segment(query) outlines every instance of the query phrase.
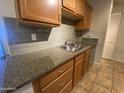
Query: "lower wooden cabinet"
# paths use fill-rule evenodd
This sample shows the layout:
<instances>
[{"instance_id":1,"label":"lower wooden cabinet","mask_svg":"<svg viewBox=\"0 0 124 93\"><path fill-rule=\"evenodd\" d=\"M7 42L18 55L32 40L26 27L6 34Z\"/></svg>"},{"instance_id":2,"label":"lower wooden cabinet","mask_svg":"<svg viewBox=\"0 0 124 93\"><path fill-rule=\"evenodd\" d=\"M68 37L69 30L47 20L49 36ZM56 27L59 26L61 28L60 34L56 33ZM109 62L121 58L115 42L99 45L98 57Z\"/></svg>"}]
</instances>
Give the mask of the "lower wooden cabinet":
<instances>
[{"instance_id":1,"label":"lower wooden cabinet","mask_svg":"<svg viewBox=\"0 0 124 93\"><path fill-rule=\"evenodd\" d=\"M89 64L91 53L91 49L89 49L87 50L70 61L65 63L65 64L59 67L47 75L37 80L33 81L33 83L34 93L70 93L73 87L77 85L77 84L81 79L86 72L87 72L89 68Z\"/></svg>"},{"instance_id":2,"label":"lower wooden cabinet","mask_svg":"<svg viewBox=\"0 0 124 93\"><path fill-rule=\"evenodd\" d=\"M73 68L71 68L64 73L58 78L56 79L48 85L45 87L41 89L41 93L51 93L52 90L52 93L58 93L71 81L72 81Z\"/></svg>"},{"instance_id":3,"label":"lower wooden cabinet","mask_svg":"<svg viewBox=\"0 0 124 93\"><path fill-rule=\"evenodd\" d=\"M82 77L83 65L82 61L83 62L81 59L80 61L75 64L74 65L74 77L73 86L77 85L77 84L80 80Z\"/></svg>"},{"instance_id":4,"label":"lower wooden cabinet","mask_svg":"<svg viewBox=\"0 0 124 93\"><path fill-rule=\"evenodd\" d=\"M85 74L88 70L90 66L89 65L91 64L89 64L91 53L91 49L90 49L86 51L85 56L84 67L83 74Z\"/></svg>"},{"instance_id":5,"label":"lower wooden cabinet","mask_svg":"<svg viewBox=\"0 0 124 93\"><path fill-rule=\"evenodd\" d=\"M84 65L85 53L83 53L81 54L75 58L74 67L74 73L73 86L76 86L78 82L79 82L83 75L83 71L84 67L83 68Z\"/></svg>"},{"instance_id":6,"label":"lower wooden cabinet","mask_svg":"<svg viewBox=\"0 0 124 93\"><path fill-rule=\"evenodd\" d=\"M40 79L33 81L33 83L34 93L65 93L65 91L71 91L72 89L73 72L73 63L74 61L72 60L68 62L58 68L52 72ZM57 73L59 74L56 74ZM50 78L51 77L53 78Z\"/></svg>"}]
</instances>

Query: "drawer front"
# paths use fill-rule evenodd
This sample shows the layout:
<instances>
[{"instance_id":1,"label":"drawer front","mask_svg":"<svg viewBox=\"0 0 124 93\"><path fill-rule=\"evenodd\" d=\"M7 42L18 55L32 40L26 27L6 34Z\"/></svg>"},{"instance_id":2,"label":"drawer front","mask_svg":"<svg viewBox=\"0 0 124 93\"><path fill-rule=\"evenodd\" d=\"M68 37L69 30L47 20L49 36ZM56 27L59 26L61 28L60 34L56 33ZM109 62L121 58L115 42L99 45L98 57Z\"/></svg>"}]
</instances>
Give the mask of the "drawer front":
<instances>
[{"instance_id":1,"label":"drawer front","mask_svg":"<svg viewBox=\"0 0 124 93\"><path fill-rule=\"evenodd\" d=\"M63 65L50 73L44 77L40 79L41 87L42 89L44 87L57 78L67 70L73 66L73 64L74 60L72 60L68 62Z\"/></svg>"},{"instance_id":2,"label":"drawer front","mask_svg":"<svg viewBox=\"0 0 124 93\"><path fill-rule=\"evenodd\" d=\"M40 79L41 88L43 88L44 87L57 78L58 78L58 69L55 70L44 77Z\"/></svg>"},{"instance_id":3,"label":"drawer front","mask_svg":"<svg viewBox=\"0 0 124 93\"><path fill-rule=\"evenodd\" d=\"M61 75L62 74L67 70L73 66L74 60L72 60L66 63L62 66L58 68L58 74Z\"/></svg>"},{"instance_id":4,"label":"drawer front","mask_svg":"<svg viewBox=\"0 0 124 93\"><path fill-rule=\"evenodd\" d=\"M43 88L41 88L41 93L51 93L52 90L52 93L59 93L68 83L72 80L73 68L72 66L70 69L69 69L65 72L58 78L53 81L45 87Z\"/></svg>"},{"instance_id":5,"label":"drawer front","mask_svg":"<svg viewBox=\"0 0 124 93\"><path fill-rule=\"evenodd\" d=\"M84 60L85 54L86 53L83 53L81 54L77 57L75 59L75 63L81 60Z\"/></svg>"},{"instance_id":6,"label":"drawer front","mask_svg":"<svg viewBox=\"0 0 124 93\"><path fill-rule=\"evenodd\" d=\"M73 67L72 67L60 76L58 85L58 89L61 90L71 81L73 76L72 77L73 73Z\"/></svg>"},{"instance_id":7,"label":"drawer front","mask_svg":"<svg viewBox=\"0 0 124 93\"><path fill-rule=\"evenodd\" d=\"M59 89L56 87L58 87L59 79L58 78L45 87L41 89L41 93L52 93L50 92L55 93L59 93Z\"/></svg>"},{"instance_id":8,"label":"drawer front","mask_svg":"<svg viewBox=\"0 0 124 93\"><path fill-rule=\"evenodd\" d=\"M72 90L72 79L62 90L60 93L70 93Z\"/></svg>"}]
</instances>

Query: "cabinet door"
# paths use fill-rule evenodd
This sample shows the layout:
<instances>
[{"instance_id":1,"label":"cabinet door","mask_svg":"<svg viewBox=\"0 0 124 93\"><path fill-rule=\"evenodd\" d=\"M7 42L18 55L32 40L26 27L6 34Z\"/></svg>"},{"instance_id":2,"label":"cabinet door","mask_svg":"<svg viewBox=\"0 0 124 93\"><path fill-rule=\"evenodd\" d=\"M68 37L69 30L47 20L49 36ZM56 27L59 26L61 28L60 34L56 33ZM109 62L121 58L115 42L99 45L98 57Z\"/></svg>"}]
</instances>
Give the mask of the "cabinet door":
<instances>
[{"instance_id":1,"label":"cabinet door","mask_svg":"<svg viewBox=\"0 0 124 93\"><path fill-rule=\"evenodd\" d=\"M90 5L86 3L85 8L84 18L83 19L78 21L76 24L75 29L78 30L85 30L83 29L89 30L91 25L91 21L92 13L92 9Z\"/></svg>"},{"instance_id":2,"label":"cabinet door","mask_svg":"<svg viewBox=\"0 0 124 93\"><path fill-rule=\"evenodd\" d=\"M91 50L90 49L86 51L86 58L87 66L86 64L87 69L86 70L90 69L89 68L89 64L90 66L89 62L90 62Z\"/></svg>"},{"instance_id":3,"label":"cabinet door","mask_svg":"<svg viewBox=\"0 0 124 93\"><path fill-rule=\"evenodd\" d=\"M92 15L91 17L92 13L92 9L90 5L88 4L86 5L86 9L85 16L86 14L84 21L84 28L86 29L90 29L91 23L91 19Z\"/></svg>"},{"instance_id":4,"label":"cabinet door","mask_svg":"<svg viewBox=\"0 0 124 93\"><path fill-rule=\"evenodd\" d=\"M83 74L84 74L88 71L89 67L90 56L91 54L91 50L87 50L85 56L84 67Z\"/></svg>"},{"instance_id":5,"label":"cabinet door","mask_svg":"<svg viewBox=\"0 0 124 93\"><path fill-rule=\"evenodd\" d=\"M63 7L68 9L74 12L76 12L76 0L63 0Z\"/></svg>"},{"instance_id":6,"label":"cabinet door","mask_svg":"<svg viewBox=\"0 0 124 93\"><path fill-rule=\"evenodd\" d=\"M18 11L19 15L22 20L26 20L34 22L40 22L47 23L56 24L60 24L61 10L61 0L16 0Z\"/></svg>"},{"instance_id":7,"label":"cabinet door","mask_svg":"<svg viewBox=\"0 0 124 93\"><path fill-rule=\"evenodd\" d=\"M82 60L81 60L75 64L74 67L74 79L73 86L75 86L79 81L82 77L82 70L83 72L82 66L83 68L82 64Z\"/></svg>"},{"instance_id":8,"label":"cabinet door","mask_svg":"<svg viewBox=\"0 0 124 93\"><path fill-rule=\"evenodd\" d=\"M77 4L76 13L81 16L84 16L85 6L85 0L77 0Z\"/></svg>"}]
</instances>

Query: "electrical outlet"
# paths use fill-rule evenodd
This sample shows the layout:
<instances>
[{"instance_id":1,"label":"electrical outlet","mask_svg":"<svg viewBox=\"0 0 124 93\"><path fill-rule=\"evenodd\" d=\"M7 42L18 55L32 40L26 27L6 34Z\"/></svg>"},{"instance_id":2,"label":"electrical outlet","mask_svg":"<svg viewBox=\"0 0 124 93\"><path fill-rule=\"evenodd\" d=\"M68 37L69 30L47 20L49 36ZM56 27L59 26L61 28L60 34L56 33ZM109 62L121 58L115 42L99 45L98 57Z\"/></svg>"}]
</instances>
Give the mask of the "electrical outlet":
<instances>
[{"instance_id":1,"label":"electrical outlet","mask_svg":"<svg viewBox=\"0 0 124 93\"><path fill-rule=\"evenodd\" d=\"M36 35L37 34L31 34L31 37L32 41L36 41L37 40Z\"/></svg>"}]
</instances>

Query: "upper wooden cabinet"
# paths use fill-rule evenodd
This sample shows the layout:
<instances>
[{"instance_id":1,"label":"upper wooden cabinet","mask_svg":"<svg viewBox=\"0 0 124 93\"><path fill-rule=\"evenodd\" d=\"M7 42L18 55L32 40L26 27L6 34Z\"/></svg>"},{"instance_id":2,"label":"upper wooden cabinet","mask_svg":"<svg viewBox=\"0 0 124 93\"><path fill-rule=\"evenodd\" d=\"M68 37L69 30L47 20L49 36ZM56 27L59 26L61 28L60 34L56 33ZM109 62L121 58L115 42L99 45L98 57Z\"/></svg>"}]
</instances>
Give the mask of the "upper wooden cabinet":
<instances>
[{"instance_id":1,"label":"upper wooden cabinet","mask_svg":"<svg viewBox=\"0 0 124 93\"><path fill-rule=\"evenodd\" d=\"M85 14L83 19L78 21L77 22L75 28L77 30L89 30L91 25L92 9L93 10L91 6L87 3L85 5Z\"/></svg>"},{"instance_id":2,"label":"upper wooden cabinet","mask_svg":"<svg viewBox=\"0 0 124 93\"><path fill-rule=\"evenodd\" d=\"M85 6L85 0L77 0L77 2L76 13L81 16L84 16Z\"/></svg>"},{"instance_id":3,"label":"upper wooden cabinet","mask_svg":"<svg viewBox=\"0 0 124 93\"><path fill-rule=\"evenodd\" d=\"M63 7L68 9L73 12L76 12L76 1L78 0L63 0Z\"/></svg>"},{"instance_id":4,"label":"upper wooden cabinet","mask_svg":"<svg viewBox=\"0 0 124 93\"><path fill-rule=\"evenodd\" d=\"M19 20L19 21L31 23L40 24L46 26L53 26L60 25L61 21L61 0L15 0L16 8L17 12L17 16Z\"/></svg>"},{"instance_id":5,"label":"upper wooden cabinet","mask_svg":"<svg viewBox=\"0 0 124 93\"><path fill-rule=\"evenodd\" d=\"M62 15L67 18L74 20L78 20L83 18L84 14L85 4L85 0L63 0L62 5L63 6L62 9Z\"/></svg>"}]
</instances>

